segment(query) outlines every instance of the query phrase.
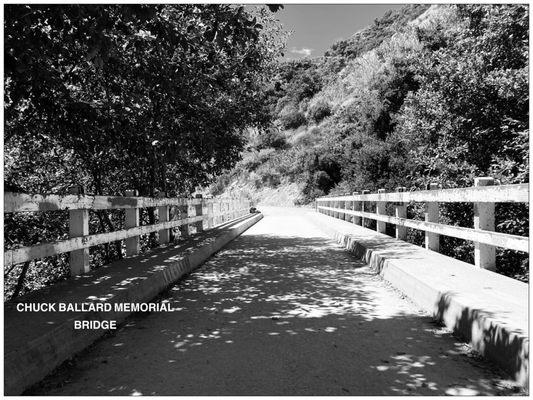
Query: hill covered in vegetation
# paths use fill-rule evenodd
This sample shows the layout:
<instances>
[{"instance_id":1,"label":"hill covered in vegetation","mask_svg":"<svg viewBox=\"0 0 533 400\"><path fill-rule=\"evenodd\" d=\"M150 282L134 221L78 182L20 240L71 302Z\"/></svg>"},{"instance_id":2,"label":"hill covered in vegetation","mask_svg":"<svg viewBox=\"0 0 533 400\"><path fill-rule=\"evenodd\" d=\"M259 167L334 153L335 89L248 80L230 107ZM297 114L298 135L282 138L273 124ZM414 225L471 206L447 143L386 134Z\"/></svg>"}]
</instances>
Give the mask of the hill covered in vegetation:
<instances>
[{"instance_id":1,"label":"hill covered in vegetation","mask_svg":"<svg viewBox=\"0 0 533 400\"><path fill-rule=\"evenodd\" d=\"M223 174L212 188L214 194L237 192L248 195L260 203L287 204L291 195L293 204L308 204L317 196L383 188L391 191L400 185L419 190L436 181L443 188L472 186L475 176L492 176L503 184L528 182L528 106L528 7L523 5L413 5L389 13L349 39L335 44L320 58L282 62L263 95L266 109L276 123L264 131L249 130L247 140L247 148L237 166ZM497 228L513 234L527 235L527 207L502 205L497 208ZM527 257L513 252L498 250L500 269L509 275L524 279L527 272ZM470 226L472 219L471 205L441 206L442 222ZM472 260L472 244L451 238L443 238L443 253L457 254L466 261ZM412 231L411 240L418 243L423 239L420 233ZM421 210L413 210L409 218L422 218Z\"/></svg>"}]
</instances>

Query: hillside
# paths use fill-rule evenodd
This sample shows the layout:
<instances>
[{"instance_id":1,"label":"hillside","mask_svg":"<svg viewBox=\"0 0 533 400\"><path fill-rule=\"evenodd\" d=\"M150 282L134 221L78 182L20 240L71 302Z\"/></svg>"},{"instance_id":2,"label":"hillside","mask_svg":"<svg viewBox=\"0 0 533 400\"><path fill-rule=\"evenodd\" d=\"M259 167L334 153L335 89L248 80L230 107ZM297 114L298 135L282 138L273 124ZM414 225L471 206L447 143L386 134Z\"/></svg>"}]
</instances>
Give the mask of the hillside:
<instances>
[{"instance_id":1,"label":"hillside","mask_svg":"<svg viewBox=\"0 0 533 400\"><path fill-rule=\"evenodd\" d=\"M407 5L400 10L390 11L371 25L361 30L348 39L333 44L323 57L282 62L278 67L277 75L265 93L266 102L270 112L276 119L276 124L265 132L249 131L246 139L248 144L247 149L242 155L242 160L231 170L222 175L210 189L214 195L245 193L260 204L279 205L307 204L314 192L309 186L309 177L306 172L308 162L304 159L306 154L321 146L327 138L323 129L326 123L335 113L337 106L350 98L350 92L337 99L333 99L329 94L335 91L338 84L346 80L345 76L354 62L362 60L373 50L392 38L396 34L404 30L408 23L413 23L424 16L435 14L435 9L428 13L429 5ZM325 160L319 160L320 170L324 172L316 179L323 192L331 190L340 177L339 167ZM327 96L328 102L323 100Z\"/></svg>"},{"instance_id":2,"label":"hillside","mask_svg":"<svg viewBox=\"0 0 533 400\"><path fill-rule=\"evenodd\" d=\"M433 181L446 188L472 186L475 176L491 176L503 183L519 183L528 181L528 63L528 9L520 5L434 5L430 7L421 5L390 12L347 40L334 44L324 57L280 63L273 79L262 95L265 106L275 123L263 131L247 131L247 147L235 168L223 174L211 189L213 194L241 193L252 198L259 204L303 205L312 202L315 197L333 193L349 193L366 189L374 191L381 188L392 190L399 186L421 189ZM527 207L500 206L497 211L497 227L513 234L526 235ZM506 274L527 280L527 257L510 251L499 251L500 265ZM442 222L466 226L471 223L473 210L461 204L441 206ZM467 262L472 256L472 243L443 237L444 252L458 255ZM410 208L410 218L423 218L421 208ZM418 244L424 238L414 230L409 240Z\"/></svg>"}]
</instances>

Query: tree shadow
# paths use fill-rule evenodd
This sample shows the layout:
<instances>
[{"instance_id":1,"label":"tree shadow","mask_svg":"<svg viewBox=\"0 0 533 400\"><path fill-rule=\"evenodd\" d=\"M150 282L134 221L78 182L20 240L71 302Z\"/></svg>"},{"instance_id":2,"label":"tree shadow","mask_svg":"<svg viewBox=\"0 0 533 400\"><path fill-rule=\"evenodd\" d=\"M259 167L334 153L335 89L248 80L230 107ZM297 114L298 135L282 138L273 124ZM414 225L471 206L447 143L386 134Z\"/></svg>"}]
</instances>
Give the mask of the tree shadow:
<instances>
[{"instance_id":1,"label":"tree shadow","mask_svg":"<svg viewBox=\"0 0 533 400\"><path fill-rule=\"evenodd\" d=\"M386 395L501 394L505 384L498 370L470 354L461 343L385 285L379 276L362 262L322 237L283 237L248 233L233 242L203 266L161 295L159 301L170 303L175 310L169 313L135 315L118 331L78 357L72 366L62 368L25 394L146 395Z\"/></svg>"},{"instance_id":2,"label":"tree shadow","mask_svg":"<svg viewBox=\"0 0 533 400\"><path fill-rule=\"evenodd\" d=\"M518 382L525 382L527 387L529 373L529 335L521 329L511 327L503 323L498 323L498 318L507 313L500 310L496 314L485 309L478 309L458 306L454 300L453 292L441 293L437 306L436 318L441 321L447 321L448 326L452 327L453 331L477 350L483 353L485 357L496 362Z\"/></svg>"}]
</instances>

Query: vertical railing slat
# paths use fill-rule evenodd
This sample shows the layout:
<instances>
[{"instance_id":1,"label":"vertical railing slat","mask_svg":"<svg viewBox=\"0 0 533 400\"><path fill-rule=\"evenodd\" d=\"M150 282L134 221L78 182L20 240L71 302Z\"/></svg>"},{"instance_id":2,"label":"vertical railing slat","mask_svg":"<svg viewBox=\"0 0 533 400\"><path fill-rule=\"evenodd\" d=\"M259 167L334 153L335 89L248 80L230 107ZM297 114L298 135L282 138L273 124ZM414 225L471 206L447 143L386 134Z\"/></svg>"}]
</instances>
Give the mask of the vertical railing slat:
<instances>
[{"instance_id":1,"label":"vertical railing slat","mask_svg":"<svg viewBox=\"0 0 533 400\"><path fill-rule=\"evenodd\" d=\"M139 220L140 212L139 208L135 207L136 208L129 208L125 210L125 227L126 229L135 227L139 226ZM140 251L140 245L139 236L129 238L125 239L126 249L126 256L132 256L138 254ZM126 196L137 196L137 190L126 190Z\"/></svg>"},{"instance_id":2,"label":"vertical railing slat","mask_svg":"<svg viewBox=\"0 0 533 400\"><path fill-rule=\"evenodd\" d=\"M157 210L159 222L165 222L169 221L169 206L158 206ZM164 229L159 231L158 232L158 239L160 244L163 245L169 243L170 239L170 229ZM167 193L160 192L158 195L159 198L165 198Z\"/></svg>"},{"instance_id":3,"label":"vertical railing slat","mask_svg":"<svg viewBox=\"0 0 533 400\"><path fill-rule=\"evenodd\" d=\"M474 203L474 229L480 229L490 231L495 231L495 203L483 203ZM496 260L495 247L490 245L475 242L474 254L475 264L476 267L492 270L495 270L496 264ZM481 177L479 178L475 178L474 186L490 186L494 184L494 179L487 177Z\"/></svg>"},{"instance_id":4,"label":"vertical railing slat","mask_svg":"<svg viewBox=\"0 0 533 400\"><path fill-rule=\"evenodd\" d=\"M194 206L195 212L195 216L199 216L203 217L204 207L204 202L202 194L196 194L195 199L199 199L201 200L199 204L195 204ZM197 234L198 233L203 232L204 226L204 220L202 217L202 220L195 222L194 226L195 226Z\"/></svg>"},{"instance_id":5,"label":"vertical railing slat","mask_svg":"<svg viewBox=\"0 0 533 400\"><path fill-rule=\"evenodd\" d=\"M362 212L366 212L365 203L367 203L368 202L362 201L361 204L361 208ZM362 217L362 226L366 228L366 224L367 218ZM363 190L362 193L364 195L369 194L370 192L370 190Z\"/></svg>"},{"instance_id":6,"label":"vertical railing slat","mask_svg":"<svg viewBox=\"0 0 533 400\"><path fill-rule=\"evenodd\" d=\"M425 221L438 223L439 219L439 202L427 202L425 206L426 207L425 214ZM440 243L440 235L433 233L429 232L425 232L425 245L426 249L432 250L438 252L440 248L439 241ZM429 186L429 190L438 190L438 183L431 183Z\"/></svg>"},{"instance_id":7,"label":"vertical railing slat","mask_svg":"<svg viewBox=\"0 0 533 400\"><path fill-rule=\"evenodd\" d=\"M381 215L385 215L386 213L386 204L388 204L384 201L379 201L377 202L376 203L376 214ZM382 221L377 221L376 225L376 229L378 233L381 233L385 234L386 232L386 223ZM379 189L377 194L383 194L385 193L385 189Z\"/></svg>"},{"instance_id":8,"label":"vertical railing slat","mask_svg":"<svg viewBox=\"0 0 533 400\"><path fill-rule=\"evenodd\" d=\"M89 209L78 209L76 210L69 210L69 235L71 238L89 235ZM69 255L69 263L71 276L76 276L90 271L90 259L89 248L85 248L79 250L71 251ZM70 189L71 194L81 195L81 189L78 185Z\"/></svg>"},{"instance_id":9,"label":"vertical railing slat","mask_svg":"<svg viewBox=\"0 0 533 400\"><path fill-rule=\"evenodd\" d=\"M395 216L399 218L407 218L407 203L397 202L395 205ZM407 228L399 225L395 225L396 238L402 240L406 240L407 236ZM395 190L398 192L403 192L407 189L404 187L399 187Z\"/></svg>"}]
</instances>

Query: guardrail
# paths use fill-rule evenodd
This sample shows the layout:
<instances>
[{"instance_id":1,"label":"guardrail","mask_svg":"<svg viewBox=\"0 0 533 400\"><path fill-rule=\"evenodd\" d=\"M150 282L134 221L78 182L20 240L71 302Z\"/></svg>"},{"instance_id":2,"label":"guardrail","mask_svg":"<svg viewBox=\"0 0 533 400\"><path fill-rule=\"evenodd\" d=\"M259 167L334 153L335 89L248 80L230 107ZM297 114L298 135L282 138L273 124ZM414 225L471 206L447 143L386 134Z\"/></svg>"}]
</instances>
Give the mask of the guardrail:
<instances>
[{"instance_id":1,"label":"guardrail","mask_svg":"<svg viewBox=\"0 0 533 400\"><path fill-rule=\"evenodd\" d=\"M79 191L75 189L72 195L63 196L14 193L4 193L4 213L57 211L62 210L69 212L69 239L4 251L4 266L28 262L35 259L52 256L68 252L71 275L79 275L89 271L89 247L125 239L126 256L137 255L140 251L139 235L157 232L160 245L170 242L172 228L179 227L181 236L185 237L189 235L189 227L193 226L199 232L240 217L249 213L250 201L242 199L204 199L199 196L195 198L166 198L160 193L160 198L137 197L135 191L128 191L126 197L114 196L89 196L74 194ZM89 235L89 210L113 210L115 209L125 209L125 229L116 231ZM140 208L156 207L159 223L140 226ZM170 207L178 208L180 218L171 220Z\"/></svg>"},{"instance_id":2,"label":"guardrail","mask_svg":"<svg viewBox=\"0 0 533 400\"><path fill-rule=\"evenodd\" d=\"M501 185L493 186L494 182L493 178L475 178L475 187L454 189L437 189L437 184L430 184L430 190L409 192L404 188L397 188L397 192L387 193L381 188L376 195L366 191L345 196L316 198L316 207L318 212L363 226L365 219L377 220L376 230L381 233L385 233L386 223L394 224L396 228L395 237L405 241L407 234L406 227L425 231L425 248L439 252L439 236L444 235L471 241L475 243L474 258L476 267L494 270L496 262L495 246L529 253L529 238L525 237L495 232L495 203L529 203L529 184ZM462 202L474 204L474 229L443 224L439 223L439 206L440 202ZM425 221L406 219L407 202L425 202ZM386 203L394 203L395 216L386 215ZM370 203L376 203L376 213L368 212L364 208Z\"/></svg>"}]
</instances>

